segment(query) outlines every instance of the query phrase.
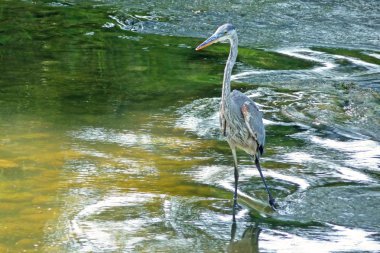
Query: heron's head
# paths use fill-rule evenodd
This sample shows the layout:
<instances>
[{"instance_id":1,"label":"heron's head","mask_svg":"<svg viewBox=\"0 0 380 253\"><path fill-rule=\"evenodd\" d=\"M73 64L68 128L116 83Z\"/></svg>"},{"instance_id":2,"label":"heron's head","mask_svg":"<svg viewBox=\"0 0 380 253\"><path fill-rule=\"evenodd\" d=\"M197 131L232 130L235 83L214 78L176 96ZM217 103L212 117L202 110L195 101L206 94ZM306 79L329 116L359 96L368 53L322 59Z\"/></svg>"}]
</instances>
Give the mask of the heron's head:
<instances>
[{"instance_id":1,"label":"heron's head","mask_svg":"<svg viewBox=\"0 0 380 253\"><path fill-rule=\"evenodd\" d=\"M236 36L236 32L235 27L231 24L224 24L217 29L214 34L212 34L209 38L199 45L196 49L197 51L209 46L217 42L219 42L229 40Z\"/></svg>"}]
</instances>

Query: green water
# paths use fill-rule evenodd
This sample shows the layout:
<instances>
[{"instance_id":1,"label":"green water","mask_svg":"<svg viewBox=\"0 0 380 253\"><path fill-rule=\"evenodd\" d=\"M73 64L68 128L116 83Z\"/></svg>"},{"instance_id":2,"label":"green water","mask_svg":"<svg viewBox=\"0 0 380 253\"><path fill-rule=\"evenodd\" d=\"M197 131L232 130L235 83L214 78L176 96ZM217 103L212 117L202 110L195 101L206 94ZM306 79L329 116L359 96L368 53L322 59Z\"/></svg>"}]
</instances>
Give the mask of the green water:
<instances>
[{"instance_id":1,"label":"green water","mask_svg":"<svg viewBox=\"0 0 380 253\"><path fill-rule=\"evenodd\" d=\"M274 50L270 48L253 49L246 40L241 48L233 79L234 88L244 91L258 102L264 112L268 143L263 161L264 173L280 207L275 213L267 205L266 193L257 172L243 152L239 153L241 168L239 200L242 208L237 214L237 224L232 223L232 189L233 181L232 158L227 144L219 134L217 114L223 69L228 50L225 44L200 53L193 50L207 35L197 39L192 34L154 32L152 20L165 32L166 24L174 24L176 12L187 12L178 8L168 9L169 17L155 15L150 6L134 3L130 9L120 2L96 2L2 1L0 8L0 252L243 252L249 248L254 252L302 252L308 248L318 252L376 252L380 247L378 208L380 204L380 146L379 142L380 110L378 51L369 49L312 48L305 51ZM127 29L124 17L133 17L137 29ZM156 8L158 14L166 6L165 2ZM137 25L146 21L144 29Z\"/></svg>"}]
</instances>

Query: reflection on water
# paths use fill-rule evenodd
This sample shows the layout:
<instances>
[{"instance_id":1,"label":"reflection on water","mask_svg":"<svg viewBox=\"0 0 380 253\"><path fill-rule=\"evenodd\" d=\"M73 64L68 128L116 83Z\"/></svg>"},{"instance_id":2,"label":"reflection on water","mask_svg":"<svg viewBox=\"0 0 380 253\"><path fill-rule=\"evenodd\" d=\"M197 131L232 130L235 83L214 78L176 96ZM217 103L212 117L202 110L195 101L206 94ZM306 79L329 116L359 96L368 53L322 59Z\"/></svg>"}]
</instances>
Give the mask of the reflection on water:
<instances>
[{"instance_id":1,"label":"reflection on water","mask_svg":"<svg viewBox=\"0 0 380 253\"><path fill-rule=\"evenodd\" d=\"M318 137L312 137L311 141L321 146L325 147L329 149L333 149L345 154L349 158L344 161L348 165L352 165L353 163L355 167L365 168L379 171L380 165L379 155L380 153L380 143L370 140L355 140L343 142L325 138L326 139L322 139Z\"/></svg>"},{"instance_id":2,"label":"reflection on water","mask_svg":"<svg viewBox=\"0 0 380 253\"><path fill-rule=\"evenodd\" d=\"M234 222L231 227L231 239L230 243L227 248L227 252L231 252L252 253L259 253L259 235L261 231L261 229L256 225L251 225L247 228L245 230L243 234L242 235L240 240L235 240L236 232L236 228L237 224Z\"/></svg>"},{"instance_id":3,"label":"reflection on water","mask_svg":"<svg viewBox=\"0 0 380 253\"><path fill-rule=\"evenodd\" d=\"M150 194L134 193L124 196L112 196L108 197L104 200L88 205L78 213L74 217L71 222L71 232L80 245L81 252L93 252L103 249L112 250L116 250L121 246L126 249L132 249L148 238L154 240L156 236L161 240L166 237L161 234L156 235L150 238L150 236L143 234L139 236L142 230L146 229L151 226L153 227L163 222L163 218L156 215L149 215L145 209L154 202L154 198L163 198L164 196ZM126 242L122 238L129 238Z\"/></svg>"},{"instance_id":4,"label":"reflection on water","mask_svg":"<svg viewBox=\"0 0 380 253\"><path fill-rule=\"evenodd\" d=\"M376 64L366 62L358 58L346 56L330 54L306 48L286 48L277 50L280 53L301 59L309 60L320 64L311 70L295 70L291 71L275 70L271 70L243 69L238 73L232 76L232 79L236 81L250 81L252 80L264 82L281 82L299 80L315 80L319 81L324 79L328 79L336 81L360 81L361 84L370 87L379 87L379 78L380 66Z\"/></svg>"},{"instance_id":5,"label":"reflection on water","mask_svg":"<svg viewBox=\"0 0 380 253\"><path fill-rule=\"evenodd\" d=\"M70 226L70 233L74 236L73 241L81 252L91 252L105 250L116 250L121 248L125 250L148 251L171 251L171 252L197 249L202 250L203 245L209 240L215 250L224 248L223 238L225 239L218 231L228 230L223 217L230 216L219 212L226 208L222 200L208 198L194 197L189 199L180 197L173 197L162 194L140 193L129 193L124 195L114 196L107 196L103 199L93 204L88 205L73 217ZM209 204L214 207L214 211L206 209Z\"/></svg>"},{"instance_id":6,"label":"reflection on water","mask_svg":"<svg viewBox=\"0 0 380 253\"><path fill-rule=\"evenodd\" d=\"M323 234L314 235L310 232L309 237L283 232L268 231L268 233L260 233L261 246L268 251L287 252L377 252L380 244L371 238L376 233L370 233L360 229L351 229L334 225L329 225L330 232Z\"/></svg>"},{"instance_id":7,"label":"reflection on water","mask_svg":"<svg viewBox=\"0 0 380 253\"><path fill-rule=\"evenodd\" d=\"M246 6L243 1L230 10L231 17L254 9L258 16L253 22L248 14L237 18L243 44L253 46L262 28L270 32L261 38L275 47L281 56L261 50L243 49L233 77L233 86L254 99L264 113L268 141L262 165L269 184L280 206L278 212L273 212L267 205L267 197L258 173L247 156L240 155L239 203L242 208L235 214L236 224L232 218L233 171L230 150L220 134L218 116L221 77L226 47L196 55L192 47L201 40L177 35L208 34L210 23L220 23L220 12L212 12L210 0L195 6L181 1L154 3L114 1L73 3L65 2L14 1L0 3L0 63L2 72L0 82L0 252L305 252L374 252L380 248L378 207L380 203L380 139L379 52L372 50L373 29L367 23L354 29L370 41L365 46L343 49L339 37L346 28L336 34L325 28L334 48L308 48L310 44L320 46L314 37L320 38L320 33L311 33L302 40L297 27L285 27L280 34L283 39L285 31L297 31L285 48L275 42L273 28L297 18L294 7L299 2L285 3L274 1ZM373 1L361 2L344 19L370 19L374 8L359 10ZM313 13L323 7L314 1L305 13ZM277 62L276 68L260 69L268 59ZM361 37L353 33L346 35L355 42ZM318 24L325 24L336 19L329 16ZM333 12L342 15L348 4ZM317 23L304 20L310 30ZM259 27L257 35L251 36L254 30L246 27ZM271 16L273 23L264 18L270 10ZM316 62L303 68L306 60ZM226 4L220 3L219 8L226 9Z\"/></svg>"}]
</instances>

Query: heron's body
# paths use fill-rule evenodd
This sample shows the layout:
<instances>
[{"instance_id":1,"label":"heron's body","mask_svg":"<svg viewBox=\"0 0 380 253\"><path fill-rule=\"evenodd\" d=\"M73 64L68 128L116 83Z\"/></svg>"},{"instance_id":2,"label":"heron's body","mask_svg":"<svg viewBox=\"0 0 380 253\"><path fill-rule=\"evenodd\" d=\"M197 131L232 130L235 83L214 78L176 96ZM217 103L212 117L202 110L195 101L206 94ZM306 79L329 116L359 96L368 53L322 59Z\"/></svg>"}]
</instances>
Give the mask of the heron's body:
<instances>
[{"instance_id":1,"label":"heron's body","mask_svg":"<svg viewBox=\"0 0 380 253\"><path fill-rule=\"evenodd\" d=\"M237 90L233 90L226 99L224 105L221 104L220 113L221 129L222 133L226 138L230 146L239 148L243 150L251 156L258 156L262 154L264 149L265 135L265 131L262 122L262 114L254 102L244 94Z\"/></svg>"},{"instance_id":2,"label":"heron's body","mask_svg":"<svg viewBox=\"0 0 380 253\"><path fill-rule=\"evenodd\" d=\"M238 38L234 27L230 24L225 24L218 28L216 32L209 38L197 47L196 50L199 50L212 44L221 41L228 40L231 46L229 56L225 67L224 74L222 92L222 97L220 107L220 124L222 133L225 137L231 149L234 158L235 176L234 208L237 204L238 166L236 152L236 148L240 148L250 155L255 163L269 196L269 202L273 209L275 205L274 200L269 191L262 173L259 160L264 151L265 137L265 130L262 118L262 114L254 102L249 97L237 90L232 91L230 86L232 70L236 60L238 52Z\"/></svg>"}]
</instances>

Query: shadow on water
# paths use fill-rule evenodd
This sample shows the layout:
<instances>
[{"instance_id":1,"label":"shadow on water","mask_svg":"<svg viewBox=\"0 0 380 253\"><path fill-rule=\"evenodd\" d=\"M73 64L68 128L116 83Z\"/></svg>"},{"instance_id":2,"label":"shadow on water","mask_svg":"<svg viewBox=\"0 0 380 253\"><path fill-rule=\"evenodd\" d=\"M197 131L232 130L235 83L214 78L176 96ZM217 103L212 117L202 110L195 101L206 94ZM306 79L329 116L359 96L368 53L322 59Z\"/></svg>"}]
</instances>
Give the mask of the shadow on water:
<instances>
[{"instance_id":1,"label":"shadow on water","mask_svg":"<svg viewBox=\"0 0 380 253\"><path fill-rule=\"evenodd\" d=\"M259 237L261 230L257 225L258 224L251 225L245 229L240 239L237 240L235 239L236 235L237 226L236 222L233 222L231 228L231 238L230 243L227 248L227 252L232 253L259 253Z\"/></svg>"}]
</instances>

